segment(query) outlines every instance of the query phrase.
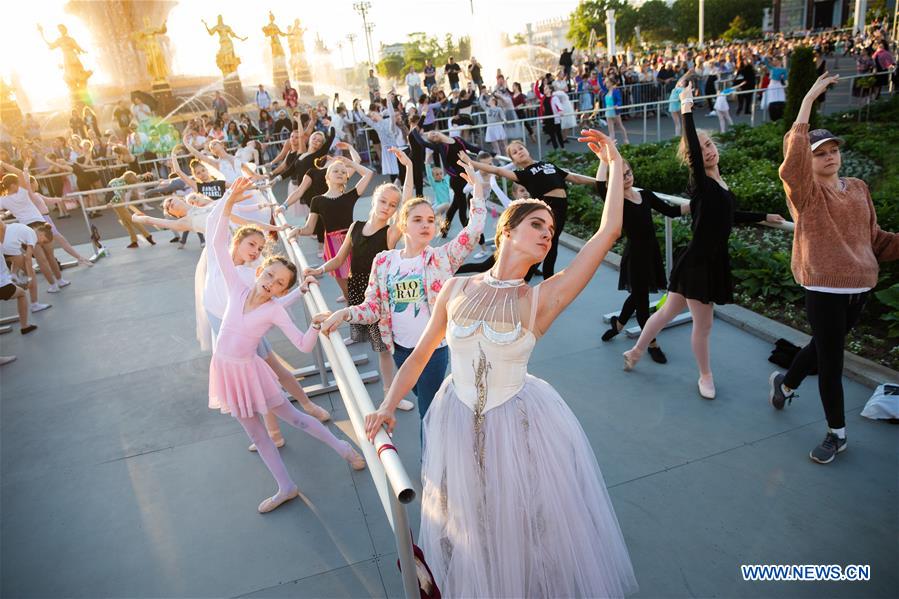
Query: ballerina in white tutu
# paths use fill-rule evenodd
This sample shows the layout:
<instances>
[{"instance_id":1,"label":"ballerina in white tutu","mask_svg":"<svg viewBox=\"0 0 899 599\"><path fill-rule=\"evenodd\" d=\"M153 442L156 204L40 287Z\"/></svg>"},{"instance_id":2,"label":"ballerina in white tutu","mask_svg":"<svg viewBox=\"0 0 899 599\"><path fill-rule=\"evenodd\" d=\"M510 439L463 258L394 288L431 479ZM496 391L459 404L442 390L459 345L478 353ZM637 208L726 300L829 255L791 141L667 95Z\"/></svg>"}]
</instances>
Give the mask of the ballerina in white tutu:
<instances>
[{"instance_id":1,"label":"ballerina in white tutu","mask_svg":"<svg viewBox=\"0 0 899 599\"><path fill-rule=\"evenodd\" d=\"M600 227L568 267L532 289L523 280L531 266L543 260L551 245L554 227L552 210L540 200L516 200L502 214L496 227L497 259L492 271L469 278L452 278L442 289L428 325L414 351L400 369L380 409L366 418L366 431L371 439L385 423L389 431L395 426L394 410L445 336L450 349L451 370L424 419L422 519L419 542L443 597L620 597L638 590L631 562L594 453L578 421L561 397L547 382L527 374L528 361L537 340L588 283L621 231L623 200L621 157L608 137L590 129L581 137L610 169L610 181Z\"/></svg>"}]
</instances>

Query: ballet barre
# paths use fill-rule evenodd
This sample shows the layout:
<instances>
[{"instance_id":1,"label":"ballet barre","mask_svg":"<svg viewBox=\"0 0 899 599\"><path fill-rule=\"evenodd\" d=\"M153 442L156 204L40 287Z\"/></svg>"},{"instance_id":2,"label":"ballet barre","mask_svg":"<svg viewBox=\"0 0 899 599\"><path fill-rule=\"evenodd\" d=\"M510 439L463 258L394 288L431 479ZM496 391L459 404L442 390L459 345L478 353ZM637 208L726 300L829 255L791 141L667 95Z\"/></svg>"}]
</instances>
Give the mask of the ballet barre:
<instances>
[{"instance_id":1,"label":"ballet barre","mask_svg":"<svg viewBox=\"0 0 899 599\"><path fill-rule=\"evenodd\" d=\"M0 334L5 334L11 332L12 328L11 326L5 325L4 326L0 326ZM17 320L17 317L14 319Z\"/></svg>"},{"instance_id":2,"label":"ballet barre","mask_svg":"<svg viewBox=\"0 0 899 599\"><path fill-rule=\"evenodd\" d=\"M370 443L365 435L364 416L374 411L374 407L352 357L345 345L339 331L334 331L330 335L320 334L317 346L321 368L325 365L322 350L328 357L336 385L345 406L359 446L365 457L371 477L393 533L401 567L404 594L407 599L417 599L420 595L412 547L411 530L405 505L413 501L416 495L411 479L403 466L391 437L382 429L376 434L374 444ZM302 298L308 321L311 325L311 314L327 310L327 305L317 283L312 283ZM296 239L289 239L285 231L279 231L278 235L300 273L309 265ZM288 224L282 210L276 210L275 223L283 225ZM265 192L272 207L277 204L269 186Z\"/></svg>"}]
</instances>

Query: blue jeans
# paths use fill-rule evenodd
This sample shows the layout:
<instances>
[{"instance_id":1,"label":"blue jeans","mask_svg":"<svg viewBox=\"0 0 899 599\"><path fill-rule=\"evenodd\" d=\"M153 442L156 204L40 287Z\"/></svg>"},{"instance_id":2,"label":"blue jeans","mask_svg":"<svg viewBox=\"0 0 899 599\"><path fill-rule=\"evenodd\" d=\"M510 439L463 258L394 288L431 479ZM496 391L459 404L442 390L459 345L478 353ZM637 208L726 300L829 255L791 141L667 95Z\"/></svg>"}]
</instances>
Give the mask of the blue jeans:
<instances>
[{"instance_id":1,"label":"blue jeans","mask_svg":"<svg viewBox=\"0 0 899 599\"><path fill-rule=\"evenodd\" d=\"M421 419L423 419L437 391L444 381L448 364L448 346L443 346L434 351L419 377L413 390L418 400L418 407ZM398 370L414 350L394 343L393 358Z\"/></svg>"}]
</instances>

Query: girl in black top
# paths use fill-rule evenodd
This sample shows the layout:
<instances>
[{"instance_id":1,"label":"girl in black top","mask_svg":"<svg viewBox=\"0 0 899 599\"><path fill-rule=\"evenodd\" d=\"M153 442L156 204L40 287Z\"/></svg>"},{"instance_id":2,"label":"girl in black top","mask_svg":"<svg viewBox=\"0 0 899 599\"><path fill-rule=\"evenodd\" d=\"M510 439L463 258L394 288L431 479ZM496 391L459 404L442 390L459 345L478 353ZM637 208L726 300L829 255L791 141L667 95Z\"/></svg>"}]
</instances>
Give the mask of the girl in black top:
<instances>
[{"instance_id":1,"label":"girl in black top","mask_svg":"<svg viewBox=\"0 0 899 599\"><path fill-rule=\"evenodd\" d=\"M508 143L507 150L515 170L497 167L483 162L475 162L475 167L479 170L499 176L520 184L526 188L531 198L540 199L547 203L553 211L555 227L551 248L544 259L542 274L545 279L553 276L558 250L558 244L565 222L567 211L567 183L595 185L597 179L574 173L570 173L549 162L537 162L533 160L523 142L516 140Z\"/></svg>"},{"instance_id":2,"label":"girl in black top","mask_svg":"<svg viewBox=\"0 0 899 599\"><path fill-rule=\"evenodd\" d=\"M602 341L609 341L618 335L635 311L640 328L644 327L649 318L649 294L666 288L666 277L652 217L652 210L673 218L689 212L689 205L674 206L663 201L651 191L645 189L637 191L633 187L633 176L631 166L625 160L623 178L625 201L623 211L623 234L628 239L621 257L618 289L630 291L617 317L612 317L610 327L602 336ZM601 162L597 177L597 191L604 198L607 190L606 185L608 166ZM666 363L667 359L654 338L648 348L651 358L658 363Z\"/></svg>"},{"instance_id":3,"label":"girl in black top","mask_svg":"<svg viewBox=\"0 0 899 599\"><path fill-rule=\"evenodd\" d=\"M309 139L307 152L295 153L293 158L285 169L281 172L281 176L290 178L288 189L289 194L299 187L307 171L312 167L315 160L324 156L328 153L335 135L335 129L331 127L326 135L320 132L313 133ZM288 206L296 205L296 212L291 213L297 216L304 217L308 216L308 207L312 197L307 195L307 202L302 202L302 196L299 204L289 203Z\"/></svg>"},{"instance_id":4,"label":"girl in black top","mask_svg":"<svg viewBox=\"0 0 899 599\"><path fill-rule=\"evenodd\" d=\"M410 159L399 148L391 148L399 163L405 166L404 186L402 192L393 182L380 185L373 191L371 209L367 221L357 221L353 223L336 256L321 265L304 269L304 286L325 273L335 271L349 259L351 265L347 288L348 305L363 304L374 259L379 252L394 248L402 236L400 229L394 224L388 224L401 207L403 203L413 196L414 182ZM351 338L354 342L369 341L373 350L378 352L382 382L385 393L392 383L394 372L394 361L382 339L376 322L370 325L364 324L350 324ZM412 404L408 401L408 406L400 405L404 409L412 409Z\"/></svg>"},{"instance_id":5,"label":"girl in black top","mask_svg":"<svg viewBox=\"0 0 899 599\"><path fill-rule=\"evenodd\" d=\"M372 180L374 174L372 170L341 156L334 159L326 171L327 192L312 199L311 212L303 228L294 230L293 235L313 235L317 221L322 220L325 232L324 259L329 260L336 257L347 235L348 230L353 221L353 211L356 202ZM350 273L350 260L346 259L331 271L343 293L336 301L346 301L347 293L347 279ZM360 179L352 189L346 190L349 178L353 172L360 174Z\"/></svg>"},{"instance_id":6,"label":"girl in black top","mask_svg":"<svg viewBox=\"0 0 899 599\"><path fill-rule=\"evenodd\" d=\"M700 395L707 399L715 399L715 388L709 360L709 339L713 318L713 303L725 304L733 301L733 285L730 268L728 241L733 224L761 222L784 222L780 215L737 211L735 197L722 179L718 169L718 150L712 139L704 132L697 133L692 116L693 102L693 88L690 82L680 94L684 121L682 138L679 153L690 168L689 194L693 236L687 247L676 256L665 305L651 317L644 327L636 345L624 354L625 370L632 370L653 338L678 314L688 307L693 319L692 347L700 372L698 384Z\"/></svg>"}]
</instances>

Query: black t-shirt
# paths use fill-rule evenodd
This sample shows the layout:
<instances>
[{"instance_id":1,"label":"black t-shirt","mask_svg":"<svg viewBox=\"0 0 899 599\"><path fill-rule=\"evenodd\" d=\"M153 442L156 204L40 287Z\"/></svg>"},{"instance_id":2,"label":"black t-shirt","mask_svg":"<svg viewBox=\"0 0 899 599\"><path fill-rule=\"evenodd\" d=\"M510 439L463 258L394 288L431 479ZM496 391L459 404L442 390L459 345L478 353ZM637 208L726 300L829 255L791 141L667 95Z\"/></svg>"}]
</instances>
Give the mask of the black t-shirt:
<instances>
[{"instance_id":1,"label":"black t-shirt","mask_svg":"<svg viewBox=\"0 0 899 599\"><path fill-rule=\"evenodd\" d=\"M452 84L458 83L459 79L459 74L461 71L461 66L457 63L447 63L444 68L444 72L447 76Z\"/></svg>"},{"instance_id":2,"label":"black t-shirt","mask_svg":"<svg viewBox=\"0 0 899 599\"><path fill-rule=\"evenodd\" d=\"M354 188L335 198L320 195L313 198L310 207L311 213L318 215L323 222L326 232L334 232L348 229L353 222L353 212L355 204L359 197L358 192Z\"/></svg>"},{"instance_id":3,"label":"black t-shirt","mask_svg":"<svg viewBox=\"0 0 899 599\"><path fill-rule=\"evenodd\" d=\"M481 69L480 65L472 65L470 68L470 74L473 82L478 83L482 83L481 74Z\"/></svg>"},{"instance_id":4,"label":"black t-shirt","mask_svg":"<svg viewBox=\"0 0 899 599\"><path fill-rule=\"evenodd\" d=\"M213 200L217 200L222 198L227 188L225 180L213 180L208 182L203 182L197 181L197 191Z\"/></svg>"},{"instance_id":5,"label":"black t-shirt","mask_svg":"<svg viewBox=\"0 0 899 599\"><path fill-rule=\"evenodd\" d=\"M519 183L527 190L532 198L542 198L550 191L557 189L567 190L566 179L568 172L549 162L538 161L522 169L514 170Z\"/></svg>"}]
</instances>

